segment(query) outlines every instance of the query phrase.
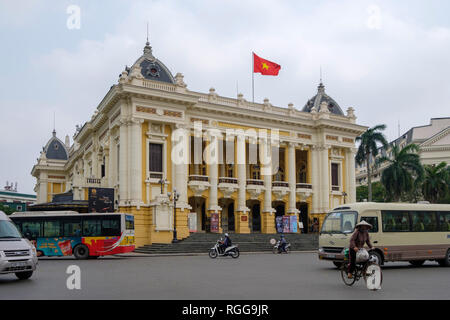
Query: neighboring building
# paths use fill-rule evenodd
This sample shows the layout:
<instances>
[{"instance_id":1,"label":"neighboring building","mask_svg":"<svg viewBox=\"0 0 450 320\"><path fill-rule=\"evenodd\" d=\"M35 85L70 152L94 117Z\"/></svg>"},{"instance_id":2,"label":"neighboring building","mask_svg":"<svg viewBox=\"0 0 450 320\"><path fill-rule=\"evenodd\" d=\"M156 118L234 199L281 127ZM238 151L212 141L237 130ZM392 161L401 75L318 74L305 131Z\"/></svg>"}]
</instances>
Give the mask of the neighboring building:
<instances>
[{"instance_id":1,"label":"neighboring building","mask_svg":"<svg viewBox=\"0 0 450 320\"><path fill-rule=\"evenodd\" d=\"M28 206L36 203L36 195L19 193L17 191L17 182L15 186L7 184L2 191L0 189L0 203L4 206L19 212L22 211L27 211Z\"/></svg>"},{"instance_id":2,"label":"neighboring building","mask_svg":"<svg viewBox=\"0 0 450 320\"><path fill-rule=\"evenodd\" d=\"M287 108L274 107L266 98L262 104L247 102L240 93L235 99L219 96L212 87L207 94L188 90L181 73L173 76L164 64L153 56L151 47L147 41L143 54L130 68L126 67L119 78L118 84L113 85L100 103L90 120L76 131L73 145L63 144L54 133L32 170L32 175L37 178L36 190L39 203L50 202L55 193L72 191L74 201L87 200L89 187L107 187L116 189L116 210L135 214L136 246L154 243L166 243L172 240L173 203L166 196L167 191L177 190L181 195L176 205L176 222L178 239L188 237L190 228L206 233L210 230L211 214L219 214L219 232L248 233L252 232L275 233L275 217L282 215L297 215L305 225L317 218L321 223L326 212L336 205L355 201L355 138L365 131L366 127L355 124L354 108L348 108L345 115L338 104L326 94L324 86L320 84L316 95L308 101L302 111L297 111L291 103ZM271 137L276 137L273 130L278 130L280 150L272 156L280 158L276 174L262 163L254 151L267 150L268 146L263 144L257 145L251 133L266 129ZM190 164L180 164L173 160L172 146L185 146ZM214 149L218 150L219 158L226 159L225 164L209 164L200 156L204 153L209 158L217 157ZM211 128L222 134L235 130L232 136L214 138ZM184 131L189 133L183 140L178 140L177 132ZM160 182L163 177L168 180L162 193ZM188 226L188 221L196 221L196 225Z\"/></svg>"},{"instance_id":3,"label":"neighboring building","mask_svg":"<svg viewBox=\"0 0 450 320\"><path fill-rule=\"evenodd\" d=\"M417 144L419 147L419 153L422 165L430 165L445 162L450 165L450 117L444 118L432 118L429 125L414 127L409 130L404 134L395 140L390 142L387 149L380 147L379 154L376 158L384 156L392 157L392 146L397 145L402 148L409 144ZM366 163L356 166L356 182L357 186L363 185L367 185L367 172ZM376 159L372 158L369 160L371 167L372 182L380 181L382 171L390 164L384 163L378 167L374 165Z\"/></svg>"}]
</instances>

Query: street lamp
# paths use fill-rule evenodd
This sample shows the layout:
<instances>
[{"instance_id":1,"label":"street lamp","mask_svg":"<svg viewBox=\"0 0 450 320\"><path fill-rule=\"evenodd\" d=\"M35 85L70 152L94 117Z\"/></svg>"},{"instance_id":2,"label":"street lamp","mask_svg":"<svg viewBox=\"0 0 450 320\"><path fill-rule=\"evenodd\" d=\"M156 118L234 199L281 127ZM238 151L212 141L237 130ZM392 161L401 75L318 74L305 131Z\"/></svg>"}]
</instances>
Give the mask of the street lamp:
<instances>
[{"instance_id":1,"label":"street lamp","mask_svg":"<svg viewBox=\"0 0 450 320\"><path fill-rule=\"evenodd\" d=\"M342 194L344 198L344 205L346 203L346 199L347 193L346 192L342 192Z\"/></svg>"},{"instance_id":2,"label":"street lamp","mask_svg":"<svg viewBox=\"0 0 450 320\"><path fill-rule=\"evenodd\" d=\"M161 194L163 194L163 187L166 183L167 185L167 179L166 179L161 176L161 180L160 178L159 183L161 186Z\"/></svg>"},{"instance_id":3,"label":"street lamp","mask_svg":"<svg viewBox=\"0 0 450 320\"><path fill-rule=\"evenodd\" d=\"M174 187L173 193L168 192L167 194L170 200L171 195L173 198L174 204L174 208L173 231L173 238L172 243L176 243L178 242L177 240L176 221L176 203L179 198L180 194L177 192L175 188Z\"/></svg>"}]
</instances>

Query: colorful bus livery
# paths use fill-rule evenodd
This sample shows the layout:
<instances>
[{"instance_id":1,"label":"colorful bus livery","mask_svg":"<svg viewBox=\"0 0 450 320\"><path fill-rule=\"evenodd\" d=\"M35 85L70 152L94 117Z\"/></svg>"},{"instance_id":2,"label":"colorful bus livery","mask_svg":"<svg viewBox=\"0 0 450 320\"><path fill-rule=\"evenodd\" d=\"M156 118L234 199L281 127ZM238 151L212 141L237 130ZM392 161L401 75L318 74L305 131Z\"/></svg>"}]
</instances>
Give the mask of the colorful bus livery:
<instances>
[{"instance_id":1,"label":"colorful bus livery","mask_svg":"<svg viewBox=\"0 0 450 320\"><path fill-rule=\"evenodd\" d=\"M11 218L25 237L32 241L36 247L39 256L64 256L73 255L78 259L95 258L99 256L119 254L133 251L135 249L134 240L134 218L132 215L120 213L109 214L101 213L94 213L82 214L72 211L56 211L54 212L25 212L12 214Z\"/></svg>"}]
</instances>

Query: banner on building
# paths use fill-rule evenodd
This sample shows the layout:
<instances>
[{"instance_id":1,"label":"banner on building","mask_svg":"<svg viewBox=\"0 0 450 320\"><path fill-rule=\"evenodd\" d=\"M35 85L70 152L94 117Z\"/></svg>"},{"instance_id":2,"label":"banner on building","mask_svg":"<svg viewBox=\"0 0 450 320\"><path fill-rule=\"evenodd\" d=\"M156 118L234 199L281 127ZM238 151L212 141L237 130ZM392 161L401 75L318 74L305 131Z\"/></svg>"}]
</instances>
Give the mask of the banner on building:
<instances>
[{"instance_id":1,"label":"banner on building","mask_svg":"<svg viewBox=\"0 0 450 320\"><path fill-rule=\"evenodd\" d=\"M98 212L102 213L107 212L114 212L114 188L88 188L88 212Z\"/></svg>"},{"instance_id":2,"label":"banner on building","mask_svg":"<svg viewBox=\"0 0 450 320\"><path fill-rule=\"evenodd\" d=\"M297 217L296 215L292 215L291 217L290 215L290 232L293 233L297 233Z\"/></svg>"},{"instance_id":3,"label":"banner on building","mask_svg":"<svg viewBox=\"0 0 450 320\"><path fill-rule=\"evenodd\" d=\"M290 216L284 216L282 217L283 227L283 233L289 233L290 231Z\"/></svg>"},{"instance_id":4,"label":"banner on building","mask_svg":"<svg viewBox=\"0 0 450 320\"><path fill-rule=\"evenodd\" d=\"M276 229L278 233L283 233L283 217L281 216L276 216Z\"/></svg>"},{"instance_id":5,"label":"banner on building","mask_svg":"<svg viewBox=\"0 0 450 320\"><path fill-rule=\"evenodd\" d=\"M211 213L210 224L210 231L213 232L218 233L219 231L219 214L217 213Z\"/></svg>"}]
</instances>

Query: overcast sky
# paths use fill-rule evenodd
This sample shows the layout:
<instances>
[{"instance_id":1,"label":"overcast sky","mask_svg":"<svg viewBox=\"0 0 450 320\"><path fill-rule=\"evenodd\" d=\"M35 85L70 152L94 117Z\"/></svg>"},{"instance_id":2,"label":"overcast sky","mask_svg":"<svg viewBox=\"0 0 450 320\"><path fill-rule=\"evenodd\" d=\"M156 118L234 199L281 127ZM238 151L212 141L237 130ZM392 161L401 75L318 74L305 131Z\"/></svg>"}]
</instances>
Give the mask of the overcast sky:
<instances>
[{"instance_id":1,"label":"overcast sky","mask_svg":"<svg viewBox=\"0 0 450 320\"><path fill-rule=\"evenodd\" d=\"M354 107L358 124L372 126L382 123L387 125L386 135L389 141L397 138L399 121L402 134L413 126L427 125L432 117L450 117L450 21L448 17L450 1L387 1L268 1L264 0L144 1L64 1L0 0L0 109L1 113L0 136L0 189L8 181L18 181L19 192L32 193L36 180L29 174L40 152L51 136L55 112L57 136L63 141L66 134L72 139L76 125L89 120L98 104L126 65L130 66L140 57L146 38L146 25L148 20L153 53L174 73L182 72L189 89L206 93L213 86L220 95L236 97L237 86L247 100L251 100L251 51L282 66L278 77L255 75L255 101L260 102L267 97L275 106L286 107L291 102L300 110L316 92L322 66L325 90L344 109ZM67 9L74 4L80 9L80 29L76 28Z\"/></svg>"}]
</instances>

